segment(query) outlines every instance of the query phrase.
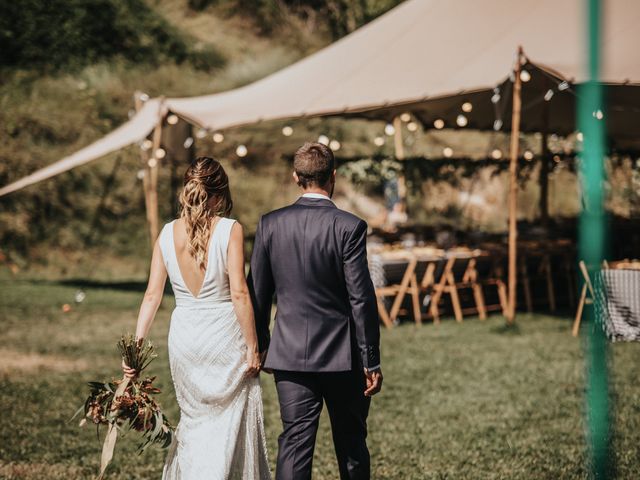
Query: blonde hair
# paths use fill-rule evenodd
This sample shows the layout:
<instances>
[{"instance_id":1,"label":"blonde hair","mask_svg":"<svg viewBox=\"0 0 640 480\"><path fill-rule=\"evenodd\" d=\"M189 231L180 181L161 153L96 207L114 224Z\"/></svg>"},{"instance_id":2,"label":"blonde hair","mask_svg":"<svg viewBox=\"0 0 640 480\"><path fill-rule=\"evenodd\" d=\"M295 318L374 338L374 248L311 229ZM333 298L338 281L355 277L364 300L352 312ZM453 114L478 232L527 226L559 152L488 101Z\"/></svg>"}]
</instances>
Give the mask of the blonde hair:
<instances>
[{"instance_id":1,"label":"blonde hair","mask_svg":"<svg viewBox=\"0 0 640 480\"><path fill-rule=\"evenodd\" d=\"M185 173L184 180L184 186L179 198L181 206L181 217L185 222L188 239L188 251L202 270L206 270L206 255L207 247L215 217L224 217L229 215L233 205L229 188L228 178L221 164L211 157L199 157L194 160Z\"/></svg>"}]
</instances>

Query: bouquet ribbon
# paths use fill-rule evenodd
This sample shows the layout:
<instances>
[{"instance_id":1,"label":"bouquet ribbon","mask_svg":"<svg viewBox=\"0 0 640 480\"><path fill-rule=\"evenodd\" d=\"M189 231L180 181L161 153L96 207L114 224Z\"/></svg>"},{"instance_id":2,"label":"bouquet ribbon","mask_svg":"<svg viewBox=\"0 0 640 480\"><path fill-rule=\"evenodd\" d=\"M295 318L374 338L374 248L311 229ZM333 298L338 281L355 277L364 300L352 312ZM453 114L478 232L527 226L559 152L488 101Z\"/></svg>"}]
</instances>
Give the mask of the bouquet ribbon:
<instances>
[{"instance_id":1,"label":"bouquet ribbon","mask_svg":"<svg viewBox=\"0 0 640 480\"><path fill-rule=\"evenodd\" d=\"M107 434L104 440L101 457L101 464L100 473L96 480L103 480L106 469L113 457L117 436L117 428L115 422L109 423ZM116 389L114 396L114 400L123 395L130 381L129 377L124 376L123 379ZM112 411L117 409L114 404Z\"/></svg>"}]
</instances>

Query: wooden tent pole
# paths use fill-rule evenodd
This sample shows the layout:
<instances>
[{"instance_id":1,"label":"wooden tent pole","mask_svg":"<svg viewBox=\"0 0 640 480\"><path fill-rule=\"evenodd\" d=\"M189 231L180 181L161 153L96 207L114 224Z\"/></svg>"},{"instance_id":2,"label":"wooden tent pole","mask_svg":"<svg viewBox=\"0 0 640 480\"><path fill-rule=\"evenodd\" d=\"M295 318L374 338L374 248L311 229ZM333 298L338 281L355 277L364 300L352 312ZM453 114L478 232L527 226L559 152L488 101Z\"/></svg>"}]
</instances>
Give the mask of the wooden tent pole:
<instances>
[{"instance_id":1,"label":"wooden tent pole","mask_svg":"<svg viewBox=\"0 0 640 480\"><path fill-rule=\"evenodd\" d=\"M149 168L150 177L149 186L149 219L150 239L152 246L154 245L159 233L158 193L157 195L158 173L161 158L158 157L157 152L161 145L162 131L162 126L164 119L164 113L160 112L156 126L153 132L153 145Z\"/></svg>"},{"instance_id":2,"label":"wooden tent pole","mask_svg":"<svg viewBox=\"0 0 640 480\"><path fill-rule=\"evenodd\" d=\"M150 156L148 151L142 148L140 151L141 162L144 173L142 179L145 204L145 211L147 222L150 226L151 223L150 210L150 171L149 164ZM136 91L134 95L135 110L138 111L142 108L143 104L142 99L141 101L142 92ZM151 239L151 246L153 249L154 243L154 239Z\"/></svg>"},{"instance_id":3,"label":"wooden tent pole","mask_svg":"<svg viewBox=\"0 0 640 480\"><path fill-rule=\"evenodd\" d=\"M512 114L512 123L510 145L509 188L509 195L508 199L509 211L508 265L508 302L507 323L512 325L515 321L517 274L517 192L518 188L517 181L517 174L521 110L521 81L520 77L523 54L522 47L519 47L514 72L515 77L514 80Z\"/></svg>"},{"instance_id":4,"label":"wooden tent pole","mask_svg":"<svg viewBox=\"0 0 640 480\"><path fill-rule=\"evenodd\" d=\"M402 123L400 116L396 116L393 121L394 131L394 142L395 158L399 161L403 161L405 157L404 147L402 133ZM406 182L404 172L398 176L398 196L404 207L406 208Z\"/></svg>"}]
</instances>

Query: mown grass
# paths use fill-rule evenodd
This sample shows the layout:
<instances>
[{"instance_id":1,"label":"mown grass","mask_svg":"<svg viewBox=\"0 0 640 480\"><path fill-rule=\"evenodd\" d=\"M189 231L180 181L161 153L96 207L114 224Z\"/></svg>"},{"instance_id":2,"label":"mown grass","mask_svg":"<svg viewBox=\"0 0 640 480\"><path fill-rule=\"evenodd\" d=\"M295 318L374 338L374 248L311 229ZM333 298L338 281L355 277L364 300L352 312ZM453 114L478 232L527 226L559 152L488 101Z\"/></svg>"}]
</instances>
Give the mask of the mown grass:
<instances>
[{"instance_id":1,"label":"mown grass","mask_svg":"<svg viewBox=\"0 0 640 480\"><path fill-rule=\"evenodd\" d=\"M369 422L374 479L486 478L586 478L583 411L584 367L580 341L571 337L567 320L534 315L521 315L518 330L504 330L499 316L484 322L472 318L460 325L448 320L439 327L405 325L382 334L385 387L382 394L374 399ZM90 478L97 470L101 444L92 428L81 429L69 419L86 394L85 381L118 376L119 359L114 345L121 332L133 331L138 303L145 285L143 279L93 281L44 279L23 274L15 279L2 272L0 279L0 364L0 444L0 479L51 479ZM638 368L638 344L625 344L612 347L616 460L619 478L638 478L637 444L640 439ZM109 478L133 479L160 478L164 452L153 450L137 457L134 437L120 440ZM166 336L173 299L167 295L150 336L158 346L160 357L150 369L163 389L160 399L171 419L179 419L168 369ZM337 479L327 418L323 418L314 465L315 479ZM263 376L266 422L271 461L275 460L279 420L273 378ZM88 294L80 306L73 303L73 295L80 287ZM60 307L67 302L74 308L65 315Z\"/></svg>"}]
</instances>

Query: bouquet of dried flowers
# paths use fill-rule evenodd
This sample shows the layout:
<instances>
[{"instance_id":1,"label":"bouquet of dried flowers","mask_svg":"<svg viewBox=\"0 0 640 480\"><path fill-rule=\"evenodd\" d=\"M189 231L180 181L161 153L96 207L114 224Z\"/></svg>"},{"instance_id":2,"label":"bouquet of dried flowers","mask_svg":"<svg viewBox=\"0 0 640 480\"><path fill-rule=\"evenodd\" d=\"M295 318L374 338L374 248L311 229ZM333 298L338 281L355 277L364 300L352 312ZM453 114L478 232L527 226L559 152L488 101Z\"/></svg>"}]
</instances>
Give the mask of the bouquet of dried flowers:
<instances>
[{"instance_id":1,"label":"bouquet of dried flowers","mask_svg":"<svg viewBox=\"0 0 640 480\"><path fill-rule=\"evenodd\" d=\"M117 344L125 363L138 372L138 378L132 379L125 376L122 380L111 382L89 382L90 393L85 402L76 414L85 413L80 426L93 422L99 430L100 425L107 425L108 431L103 446L99 479L103 478L107 467L113 457L113 453L119 430L122 434L132 429L142 434L142 441L139 447L140 453L153 443L165 449L172 443L173 428L152 395L161 391L152 384L156 377L147 377L143 379L139 376L157 356L151 342L136 339L133 335L125 335Z\"/></svg>"}]
</instances>

